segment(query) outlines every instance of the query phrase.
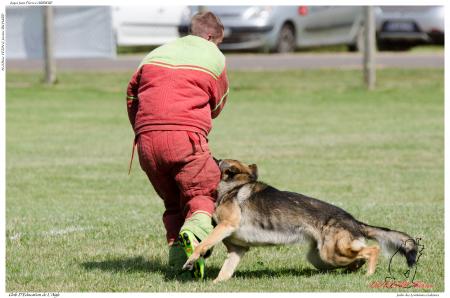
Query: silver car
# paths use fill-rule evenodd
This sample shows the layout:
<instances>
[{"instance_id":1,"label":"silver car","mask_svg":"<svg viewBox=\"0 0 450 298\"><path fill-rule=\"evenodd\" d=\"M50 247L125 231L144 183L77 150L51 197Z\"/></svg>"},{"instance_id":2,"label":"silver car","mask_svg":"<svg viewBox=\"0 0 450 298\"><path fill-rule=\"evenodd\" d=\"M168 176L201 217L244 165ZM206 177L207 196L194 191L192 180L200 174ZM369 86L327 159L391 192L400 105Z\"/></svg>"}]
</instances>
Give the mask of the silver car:
<instances>
[{"instance_id":1,"label":"silver car","mask_svg":"<svg viewBox=\"0 0 450 298\"><path fill-rule=\"evenodd\" d=\"M277 52L291 52L298 48L340 44L347 45L353 50L360 48L362 43L362 31L363 11L361 6L209 6L201 8L211 11L220 18L225 27L224 38L220 48L224 50L235 50L258 49ZM179 30L181 36L188 34L188 27L191 17L199 10L199 6L191 6L184 12Z\"/></svg>"},{"instance_id":2,"label":"silver car","mask_svg":"<svg viewBox=\"0 0 450 298\"><path fill-rule=\"evenodd\" d=\"M378 47L381 49L406 49L418 43L425 43L444 44L444 6L380 6L376 11L376 22Z\"/></svg>"}]
</instances>

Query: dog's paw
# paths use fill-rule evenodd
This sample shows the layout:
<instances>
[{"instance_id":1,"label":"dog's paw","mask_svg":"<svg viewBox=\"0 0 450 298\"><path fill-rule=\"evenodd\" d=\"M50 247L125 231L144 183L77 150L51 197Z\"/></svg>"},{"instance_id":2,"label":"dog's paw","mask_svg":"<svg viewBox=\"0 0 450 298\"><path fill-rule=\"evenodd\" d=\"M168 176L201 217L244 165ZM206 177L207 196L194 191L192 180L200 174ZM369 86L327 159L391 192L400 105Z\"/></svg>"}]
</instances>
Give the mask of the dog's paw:
<instances>
[{"instance_id":1,"label":"dog's paw","mask_svg":"<svg viewBox=\"0 0 450 298\"><path fill-rule=\"evenodd\" d=\"M183 266L183 270L193 270L195 262L200 258L200 255L194 252L189 258Z\"/></svg>"},{"instance_id":2,"label":"dog's paw","mask_svg":"<svg viewBox=\"0 0 450 298\"><path fill-rule=\"evenodd\" d=\"M367 271L365 275L367 277L368 277L374 274L374 271Z\"/></svg>"},{"instance_id":3,"label":"dog's paw","mask_svg":"<svg viewBox=\"0 0 450 298\"><path fill-rule=\"evenodd\" d=\"M182 269L185 270L189 270L189 271L193 270L194 262L192 262L189 260L183 265Z\"/></svg>"}]
</instances>

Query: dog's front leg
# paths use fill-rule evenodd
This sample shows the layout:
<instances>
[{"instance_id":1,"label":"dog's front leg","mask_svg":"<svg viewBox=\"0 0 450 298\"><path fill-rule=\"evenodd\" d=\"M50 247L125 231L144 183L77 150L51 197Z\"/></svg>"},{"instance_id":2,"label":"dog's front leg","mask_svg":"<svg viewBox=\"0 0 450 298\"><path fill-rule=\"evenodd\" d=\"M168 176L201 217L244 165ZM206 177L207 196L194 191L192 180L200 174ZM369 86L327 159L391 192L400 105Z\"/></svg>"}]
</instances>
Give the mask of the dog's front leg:
<instances>
[{"instance_id":1,"label":"dog's front leg","mask_svg":"<svg viewBox=\"0 0 450 298\"><path fill-rule=\"evenodd\" d=\"M192 270L194 263L212 247L217 244L225 238L231 235L237 228L231 224L227 222L221 222L214 228L210 235L209 235L195 248L193 253L184 265L183 268L184 269Z\"/></svg>"},{"instance_id":2,"label":"dog's front leg","mask_svg":"<svg viewBox=\"0 0 450 298\"><path fill-rule=\"evenodd\" d=\"M187 269L192 270L194 263L212 247L217 244L221 241L229 236L238 229L240 222L241 215L240 208L235 201L232 200L220 205L216 209L215 213L219 221L218 225L214 228L212 232L195 248L193 253L184 265L182 269Z\"/></svg>"},{"instance_id":3,"label":"dog's front leg","mask_svg":"<svg viewBox=\"0 0 450 298\"><path fill-rule=\"evenodd\" d=\"M234 245L225 241L224 242L224 243L227 248L228 253L227 258L224 263L217 277L213 282L215 283L223 281L225 281L231 278L236 268L244 254L248 251L248 248Z\"/></svg>"}]
</instances>

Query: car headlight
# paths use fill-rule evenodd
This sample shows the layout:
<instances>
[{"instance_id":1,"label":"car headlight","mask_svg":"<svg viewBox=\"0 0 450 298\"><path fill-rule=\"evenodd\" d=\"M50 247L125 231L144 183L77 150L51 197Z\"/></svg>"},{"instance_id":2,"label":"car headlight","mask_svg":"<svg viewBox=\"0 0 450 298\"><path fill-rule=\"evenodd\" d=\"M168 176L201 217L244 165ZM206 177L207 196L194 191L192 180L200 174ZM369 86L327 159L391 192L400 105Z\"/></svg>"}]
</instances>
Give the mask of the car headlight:
<instances>
[{"instance_id":1,"label":"car headlight","mask_svg":"<svg viewBox=\"0 0 450 298\"><path fill-rule=\"evenodd\" d=\"M243 17L244 19L261 18L267 18L269 15L272 9L272 7L270 6L254 6L252 7L251 7L244 12Z\"/></svg>"}]
</instances>

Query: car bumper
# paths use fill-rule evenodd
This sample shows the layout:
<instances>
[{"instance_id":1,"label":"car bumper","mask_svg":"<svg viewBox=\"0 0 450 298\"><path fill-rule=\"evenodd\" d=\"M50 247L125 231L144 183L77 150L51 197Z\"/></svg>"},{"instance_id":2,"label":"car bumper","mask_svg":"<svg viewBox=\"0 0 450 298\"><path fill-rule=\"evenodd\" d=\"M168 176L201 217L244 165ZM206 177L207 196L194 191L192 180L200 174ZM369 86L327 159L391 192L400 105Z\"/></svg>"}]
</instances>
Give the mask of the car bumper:
<instances>
[{"instance_id":1,"label":"car bumper","mask_svg":"<svg viewBox=\"0 0 450 298\"><path fill-rule=\"evenodd\" d=\"M445 36L444 32L438 31L432 31L430 32L379 32L377 35L377 39L383 41L389 41L410 42L423 42L428 43L443 44Z\"/></svg>"},{"instance_id":2,"label":"car bumper","mask_svg":"<svg viewBox=\"0 0 450 298\"><path fill-rule=\"evenodd\" d=\"M421 32L380 32L376 37L380 40L387 40L408 41L418 41L429 42L430 38L428 34Z\"/></svg>"}]
</instances>

